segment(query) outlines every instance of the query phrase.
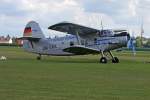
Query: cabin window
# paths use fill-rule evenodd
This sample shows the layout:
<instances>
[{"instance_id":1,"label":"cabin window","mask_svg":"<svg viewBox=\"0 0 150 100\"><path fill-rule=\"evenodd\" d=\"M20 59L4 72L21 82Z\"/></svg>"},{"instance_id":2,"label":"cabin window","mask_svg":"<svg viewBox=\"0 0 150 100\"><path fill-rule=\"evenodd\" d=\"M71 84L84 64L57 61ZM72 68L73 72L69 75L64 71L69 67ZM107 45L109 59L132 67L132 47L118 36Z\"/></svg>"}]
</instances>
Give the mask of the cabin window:
<instances>
[{"instance_id":1,"label":"cabin window","mask_svg":"<svg viewBox=\"0 0 150 100\"><path fill-rule=\"evenodd\" d=\"M85 40L81 40L81 45L85 45Z\"/></svg>"},{"instance_id":2,"label":"cabin window","mask_svg":"<svg viewBox=\"0 0 150 100\"><path fill-rule=\"evenodd\" d=\"M97 44L97 38L94 38L94 44Z\"/></svg>"},{"instance_id":3,"label":"cabin window","mask_svg":"<svg viewBox=\"0 0 150 100\"><path fill-rule=\"evenodd\" d=\"M63 44L64 44L64 42L60 42Z\"/></svg>"},{"instance_id":4,"label":"cabin window","mask_svg":"<svg viewBox=\"0 0 150 100\"><path fill-rule=\"evenodd\" d=\"M43 50L48 50L48 48L49 47L45 46L44 45Z\"/></svg>"},{"instance_id":5,"label":"cabin window","mask_svg":"<svg viewBox=\"0 0 150 100\"><path fill-rule=\"evenodd\" d=\"M75 43L71 41L70 44L70 46L73 46L74 44Z\"/></svg>"},{"instance_id":6,"label":"cabin window","mask_svg":"<svg viewBox=\"0 0 150 100\"><path fill-rule=\"evenodd\" d=\"M85 44L86 47L88 45L88 41L86 39Z\"/></svg>"}]
</instances>

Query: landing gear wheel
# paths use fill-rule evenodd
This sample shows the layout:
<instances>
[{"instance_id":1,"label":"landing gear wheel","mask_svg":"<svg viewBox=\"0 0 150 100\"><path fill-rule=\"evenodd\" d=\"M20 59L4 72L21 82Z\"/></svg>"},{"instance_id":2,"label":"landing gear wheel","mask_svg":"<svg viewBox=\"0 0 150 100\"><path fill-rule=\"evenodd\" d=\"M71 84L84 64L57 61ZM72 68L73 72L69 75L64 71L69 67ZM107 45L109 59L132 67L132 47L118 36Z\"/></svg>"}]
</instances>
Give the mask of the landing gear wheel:
<instances>
[{"instance_id":1,"label":"landing gear wheel","mask_svg":"<svg viewBox=\"0 0 150 100\"><path fill-rule=\"evenodd\" d=\"M37 60L41 60L41 55L39 55L38 57L37 55Z\"/></svg>"},{"instance_id":2,"label":"landing gear wheel","mask_svg":"<svg viewBox=\"0 0 150 100\"><path fill-rule=\"evenodd\" d=\"M100 63L107 63L107 61L106 57L103 57L100 59Z\"/></svg>"},{"instance_id":3,"label":"landing gear wheel","mask_svg":"<svg viewBox=\"0 0 150 100\"><path fill-rule=\"evenodd\" d=\"M112 63L119 63L119 59L116 57L115 57L112 59Z\"/></svg>"}]
</instances>

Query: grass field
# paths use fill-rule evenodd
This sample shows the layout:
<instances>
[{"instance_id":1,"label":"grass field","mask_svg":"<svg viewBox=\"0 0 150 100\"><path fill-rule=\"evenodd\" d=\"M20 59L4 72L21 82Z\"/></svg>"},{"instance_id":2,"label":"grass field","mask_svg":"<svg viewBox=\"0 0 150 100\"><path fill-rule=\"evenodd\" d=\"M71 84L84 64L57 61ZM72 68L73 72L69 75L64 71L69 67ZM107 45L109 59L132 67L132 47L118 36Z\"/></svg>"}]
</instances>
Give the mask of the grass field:
<instances>
[{"instance_id":1,"label":"grass field","mask_svg":"<svg viewBox=\"0 0 150 100\"><path fill-rule=\"evenodd\" d=\"M5 61L0 61L0 100L150 100L150 62L150 52L138 52L136 56L134 56L129 52L121 52L115 53L120 59L120 64L113 64L109 62L108 64L98 64L99 59L99 55L76 56L70 57L60 57L44 56L41 61L36 61L36 55L31 54L24 52L21 48L9 47L0 47L0 56L4 55L8 59Z\"/></svg>"}]
</instances>

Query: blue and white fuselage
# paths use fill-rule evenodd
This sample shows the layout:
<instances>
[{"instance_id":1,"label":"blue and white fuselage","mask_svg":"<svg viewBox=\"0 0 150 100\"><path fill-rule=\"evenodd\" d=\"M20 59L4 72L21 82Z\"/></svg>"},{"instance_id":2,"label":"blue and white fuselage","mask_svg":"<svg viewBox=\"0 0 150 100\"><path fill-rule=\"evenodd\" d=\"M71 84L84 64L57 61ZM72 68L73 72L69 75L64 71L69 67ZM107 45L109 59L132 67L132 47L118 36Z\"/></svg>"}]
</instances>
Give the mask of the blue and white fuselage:
<instances>
[{"instance_id":1,"label":"blue and white fuselage","mask_svg":"<svg viewBox=\"0 0 150 100\"><path fill-rule=\"evenodd\" d=\"M26 51L35 53L39 54L48 55L55 55L62 56L71 55L75 55L74 53L66 52L65 53L64 49L69 47L71 46L78 45L78 41L76 37L77 36L69 35L68 36L62 37L49 38L41 39L36 43L37 42L33 42L32 45L28 40L24 40L24 46L23 46ZM94 37L93 40L88 41L84 39L81 39L81 45L86 46L84 47L92 48L98 51L105 51L112 50L126 46L126 45L128 41L127 36L120 36L116 37L98 37L97 36L96 41Z\"/></svg>"}]
</instances>

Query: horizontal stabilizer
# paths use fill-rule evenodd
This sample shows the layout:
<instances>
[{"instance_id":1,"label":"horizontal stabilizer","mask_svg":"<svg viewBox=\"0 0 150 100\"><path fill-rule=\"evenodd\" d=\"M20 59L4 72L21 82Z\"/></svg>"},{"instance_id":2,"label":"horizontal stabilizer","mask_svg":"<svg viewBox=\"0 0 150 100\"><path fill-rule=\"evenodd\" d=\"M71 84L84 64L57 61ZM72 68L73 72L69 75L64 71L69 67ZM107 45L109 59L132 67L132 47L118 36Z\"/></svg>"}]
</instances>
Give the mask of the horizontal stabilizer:
<instances>
[{"instance_id":1,"label":"horizontal stabilizer","mask_svg":"<svg viewBox=\"0 0 150 100\"><path fill-rule=\"evenodd\" d=\"M84 47L86 46L77 45L76 46L72 46L68 48L65 48L63 51L76 54L77 55L91 54L97 54L100 52L97 50L92 48Z\"/></svg>"},{"instance_id":2,"label":"horizontal stabilizer","mask_svg":"<svg viewBox=\"0 0 150 100\"><path fill-rule=\"evenodd\" d=\"M38 41L42 38L38 38L28 37L21 37L17 39L24 40L34 41Z\"/></svg>"}]
</instances>

